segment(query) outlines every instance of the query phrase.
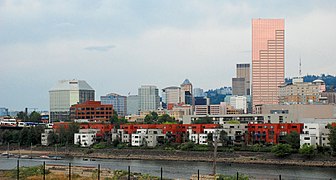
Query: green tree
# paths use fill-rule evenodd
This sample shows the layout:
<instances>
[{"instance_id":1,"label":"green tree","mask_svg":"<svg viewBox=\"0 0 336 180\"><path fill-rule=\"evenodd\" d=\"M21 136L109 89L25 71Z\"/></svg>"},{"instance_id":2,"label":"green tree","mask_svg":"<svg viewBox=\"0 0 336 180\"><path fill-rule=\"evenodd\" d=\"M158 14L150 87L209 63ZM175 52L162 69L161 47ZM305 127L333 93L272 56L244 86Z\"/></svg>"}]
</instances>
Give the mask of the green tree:
<instances>
[{"instance_id":1,"label":"green tree","mask_svg":"<svg viewBox=\"0 0 336 180\"><path fill-rule=\"evenodd\" d=\"M118 122L119 118L118 120L118 115L116 111L114 110L113 109L113 114L111 118L110 117L110 122L113 124L117 122Z\"/></svg>"},{"instance_id":2,"label":"green tree","mask_svg":"<svg viewBox=\"0 0 336 180\"><path fill-rule=\"evenodd\" d=\"M158 115L157 113L153 111L154 112L151 112L147 115L145 116L144 121L145 124L156 124L158 120Z\"/></svg>"},{"instance_id":3,"label":"green tree","mask_svg":"<svg viewBox=\"0 0 336 180\"><path fill-rule=\"evenodd\" d=\"M299 133L298 133L295 131L291 131L290 133L285 136L284 140L285 140L287 144L291 145L292 148L296 150L298 150L300 147L300 137Z\"/></svg>"},{"instance_id":4,"label":"green tree","mask_svg":"<svg viewBox=\"0 0 336 180\"><path fill-rule=\"evenodd\" d=\"M206 117L201 117L196 120L193 121L193 124L213 124L213 121L211 117L205 116Z\"/></svg>"},{"instance_id":5,"label":"green tree","mask_svg":"<svg viewBox=\"0 0 336 180\"><path fill-rule=\"evenodd\" d=\"M278 157L284 157L290 155L290 154L292 151L292 149L290 145L288 144L277 144L279 145L274 145L272 148L271 152L273 153Z\"/></svg>"},{"instance_id":6,"label":"green tree","mask_svg":"<svg viewBox=\"0 0 336 180\"><path fill-rule=\"evenodd\" d=\"M299 153L303 155L308 158L310 158L315 155L315 150L314 146L305 144L299 149Z\"/></svg>"},{"instance_id":7,"label":"green tree","mask_svg":"<svg viewBox=\"0 0 336 180\"><path fill-rule=\"evenodd\" d=\"M40 122L41 120L41 114L35 111L31 112L33 113L30 113L28 121L33 122Z\"/></svg>"},{"instance_id":8,"label":"green tree","mask_svg":"<svg viewBox=\"0 0 336 180\"><path fill-rule=\"evenodd\" d=\"M21 145L25 145L30 144L31 140L30 138L31 138L30 132L28 131L30 131L29 128L24 128L20 131L19 136L19 141Z\"/></svg>"},{"instance_id":9,"label":"green tree","mask_svg":"<svg viewBox=\"0 0 336 180\"><path fill-rule=\"evenodd\" d=\"M69 126L68 130L66 132L66 143L69 144L73 144L74 142L74 134L79 132L80 127L78 123L71 123Z\"/></svg>"},{"instance_id":10,"label":"green tree","mask_svg":"<svg viewBox=\"0 0 336 180\"><path fill-rule=\"evenodd\" d=\"M24 121L28 120L28 117L26 113L22 111L21 111L17 114L17 118L23 120Z\"/></svg>"},{"instance_id":11,"label":"green tree","mask_svg":"<svg viewBox=\"0 0 336 180\"><path fill-rule=\"evenodd\" d=\"M175 119L168 115L168 114L164 114L158 117L158 124L167 123L176 123Z\"/></svg>"},{"instance_id":12,"label":"green tree","mask_svg":"<svg viewBox=\"0 0 336 180\"><path fill-rule=\"evenodd\" d=\"M213 138L213 133L208 133L207 136L207 141L209 146L212 146Z\"/></svg>"},{"instance_id":13,"label":"green tree","mask_svg":"<svg viewBox=\"0 0 336 180\"><path fill-rule=\"evenodd\" d=\"M222 130L221 132L220 130L219 140L223 145L224 146L228 146L229 142L229 138L226 131Z\"/></svg>"},{"instance_id":14,"label":"green tree","mask_svg":"<svg viewBox=\"0 0 336 180\"><path fill-rule=\"evenodd\" d=\"M336 151L336 127L333 127L329 126L330 131L329 136L330 146L335 153Z\"/></svg>"}]
</instances>

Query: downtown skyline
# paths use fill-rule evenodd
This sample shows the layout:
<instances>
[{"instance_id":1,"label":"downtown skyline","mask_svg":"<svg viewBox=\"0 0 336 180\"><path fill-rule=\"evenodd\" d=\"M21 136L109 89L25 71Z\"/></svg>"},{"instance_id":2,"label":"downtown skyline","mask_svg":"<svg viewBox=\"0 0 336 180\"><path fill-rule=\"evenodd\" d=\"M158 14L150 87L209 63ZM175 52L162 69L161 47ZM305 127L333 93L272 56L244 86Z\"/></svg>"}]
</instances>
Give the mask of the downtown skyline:
<instances>
[{"instance_id":1,"label":"downtown skyline","mask_svg":"<svg viewBox=\"0 0 336 180\"><path fill-rule=\"evenodd\" d=\"M336 17L336 3L332 1L323 3L312 1L282 1L270 2L262 1L258 3L243 1L234 2L230 1L220 2L215 1L171 2L151 2L140 3L129 1L98 1L94 4L78 2L65 2L59 1L52 3L29 1L20 2L14 1L2 1L0 8L1 21L0 36L2 40L0 44L0 56L2 67L0 74L1 88L0 105L13 110L21 110L25 107L34 107L44 110L49 109L49 103L48 92L57 81L63 79L73 79L86 80L96 91L96 100L99 100L99 96L114 92L125 95L129 93L137 95L137 88L144 84L154 85L161 89L170 86L179 85L186 77L192 82L194 87L200 87L206 90L231 85L231 79L235 74L235 65L239 63L251 63L252 33L251 24L252 18L284 18L286 22L285 31L285 77L298 76L298 64L301 56L303 74L334 74L335 60L334 62L336 37L333 32L336 28L332 22Z\"/></svg>"}]
</instances>

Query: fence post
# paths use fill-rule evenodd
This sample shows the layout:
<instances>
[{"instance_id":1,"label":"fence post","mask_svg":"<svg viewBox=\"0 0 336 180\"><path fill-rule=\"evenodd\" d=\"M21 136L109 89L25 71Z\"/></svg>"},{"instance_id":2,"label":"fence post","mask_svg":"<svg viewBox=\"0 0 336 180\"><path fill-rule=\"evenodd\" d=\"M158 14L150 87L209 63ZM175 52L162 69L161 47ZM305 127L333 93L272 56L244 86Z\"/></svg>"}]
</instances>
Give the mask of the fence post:
<instances>
[{"instance_id":1,"label":"fence post","mask_svg":"<svg viewBox=\"0 0 336 180\"><path fill-rule=\"evenodd\" d=\"M130 166L128 166L128 180L130 180Z\"/></svg>"},{"instance_id":2,"label":"fence post","mask_svg":"<svg viewBox=\"0 0 336 180\"><path fill-rule=\"evenodd\" d=\"M279 180L281 180L281 175L279 175Z\"/></svg>"},{"instance_id":3,"label":"fence post","mask_svg":"<svg viewBox=\"0 0 336 180\"><path fill-rule=\"evenodd\" d=\"M98 180L100 180L100 164L98 164Z\"/></svg>"},{"instance_id":4,"label":"fence post","mask_svg":"<svg viewBox=\"0 0 336 180\"><path fill-rule=\"evenodd\" d=\"M71 180L71 163L69 163L69 180Z\"/></svg>"},{"instance_id":5,"label":"fence post","mask_svg":"<svg viewBox=\"0 0 336 180\"><path fill-rule=\"evenodd\" d=\"M199 180L200 178L199 168L198 171L197 177L199 177L197 179Z\"/></svg>"},{"instance_id":6,"label":"fence post","mask_svg":"<svg viewBox=\"0 0 336 180\"><path fill-rule=\"evenodd\" d=\"M20 172L19 168L20 164L19 166L19 160L17 160L17 180L19 180L19 172Z\"/></svg>"},{"instance_id":7,"label":"fence post","mask_svg":"<svg viewBox=\"0 0 336 180\"><path fill-rule=\"evenodd\" d=\"M164 179L163 178L163 170L161 166L161 174L160 178L161 176L160 180Z\"/></svg>"},{"instance_id":8,"label":"fence post","mask_svg":"<svg viewBox=\"0 0 336 180\"><path fill-rule=\"evenodd\" d=\"M43 180L45 180L45 172L46 174L45 167L45 160L43 163Z\"/></svg>"},{"instance_id":9,"label":"fence post","mask_svg":"<svg viewBox=\"0 0 336 180\"><path fill-rule=\"evenodd\" d=\"M237 180L239 180L239 173L237 171Z\"/></svg>"}]
</instances>

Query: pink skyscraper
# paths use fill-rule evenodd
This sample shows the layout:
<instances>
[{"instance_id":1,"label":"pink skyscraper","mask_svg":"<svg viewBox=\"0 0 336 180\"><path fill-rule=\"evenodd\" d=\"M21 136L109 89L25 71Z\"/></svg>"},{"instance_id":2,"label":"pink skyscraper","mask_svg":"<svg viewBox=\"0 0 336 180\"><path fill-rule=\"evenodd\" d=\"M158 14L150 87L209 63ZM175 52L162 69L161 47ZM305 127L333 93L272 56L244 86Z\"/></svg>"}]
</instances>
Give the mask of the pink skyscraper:
<instances>
[{"instance_id":1,"label":"pink skyscraper","mask_svg":"<svg viewBox=\"0 0 336 180\"><path fill-rule=\"evenodd\" d=\"M252 102L254 109L256 105L267 104L277 104L279 100L278 99L279 88L277 87L284 82L284 19L253 19L252 22Z\"/></svg>"}]
</instances>

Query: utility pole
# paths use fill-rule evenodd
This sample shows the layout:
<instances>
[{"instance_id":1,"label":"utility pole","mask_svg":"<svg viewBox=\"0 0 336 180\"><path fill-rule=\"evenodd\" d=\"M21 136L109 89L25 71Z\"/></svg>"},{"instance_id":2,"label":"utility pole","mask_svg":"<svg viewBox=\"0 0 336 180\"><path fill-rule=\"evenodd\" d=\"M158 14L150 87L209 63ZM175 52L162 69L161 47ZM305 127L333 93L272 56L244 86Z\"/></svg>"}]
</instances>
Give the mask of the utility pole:
<instances>
[{"instance_id":1,"label":"utility pole","mask_svg":"<svg viewBox=\"0 0 336 180\"><path fill-rule=\"evenodd\" d=\"M213 164L213 173L212 173L215 177L216 173L216 169L217 153L218 139L217 135L218 137L218 130L216 129L214 134L213 136L214 140L213 145L214 145L214 149Z\"/></svg>"}]
</instances>

